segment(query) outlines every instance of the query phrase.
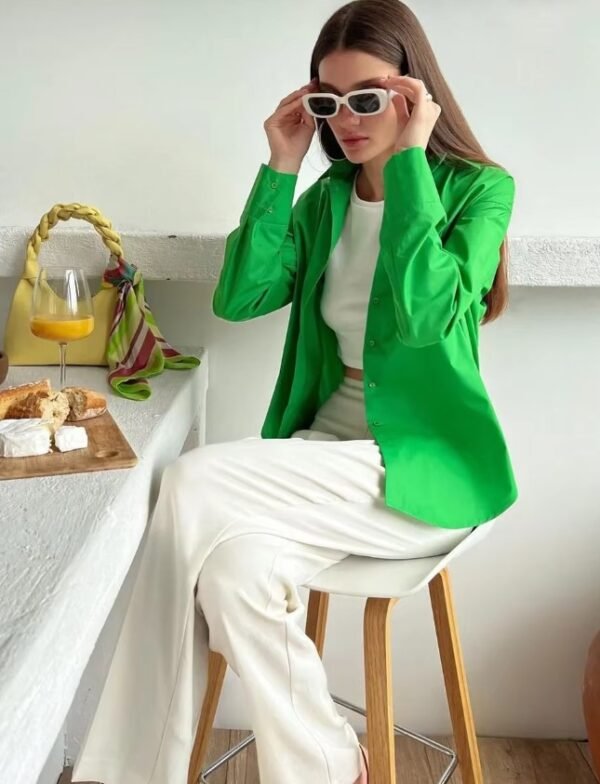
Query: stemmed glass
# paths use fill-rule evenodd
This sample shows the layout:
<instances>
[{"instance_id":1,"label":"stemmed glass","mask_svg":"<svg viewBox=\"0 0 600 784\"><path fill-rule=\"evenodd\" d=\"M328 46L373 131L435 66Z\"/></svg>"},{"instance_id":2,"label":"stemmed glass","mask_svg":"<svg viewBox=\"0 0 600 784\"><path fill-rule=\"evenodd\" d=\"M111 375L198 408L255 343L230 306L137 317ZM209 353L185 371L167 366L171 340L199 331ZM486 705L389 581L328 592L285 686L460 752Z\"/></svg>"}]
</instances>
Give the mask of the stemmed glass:
<instances>
[{"instance_id":1,"label":"stemmed glass","mask_svg":"<svg viewBox=\"0 0 600 784\"><path fill-rule=\"evenodd\" d=\"M55 341L59 344L60 356L60 389L66 385L66 347L68 342L82 339L90 335L94 328L93 302L85 272L78 268L53 266L40 268L33 290L30 325L32 333L39 338Z\"/></svg>"}]
</instances>

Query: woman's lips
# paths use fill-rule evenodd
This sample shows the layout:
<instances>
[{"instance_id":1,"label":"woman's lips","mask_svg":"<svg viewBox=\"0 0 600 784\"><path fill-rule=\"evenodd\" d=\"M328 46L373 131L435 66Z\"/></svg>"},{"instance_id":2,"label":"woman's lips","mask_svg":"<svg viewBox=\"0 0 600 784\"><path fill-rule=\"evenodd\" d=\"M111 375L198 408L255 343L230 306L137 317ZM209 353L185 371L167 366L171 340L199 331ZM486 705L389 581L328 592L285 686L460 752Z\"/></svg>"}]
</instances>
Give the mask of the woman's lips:
<instances>
[{"instance_id":1,"label":"woman's lips","mask_svg":"<svg viewBox=\"0 0 600 784\"><path fill-rule=\"evenodd\" d=\"M353 148L360 146L368 141L368 137L350 137L346 138L342 138L342 142L345 146Z\"/></svg>"}]
</instances>

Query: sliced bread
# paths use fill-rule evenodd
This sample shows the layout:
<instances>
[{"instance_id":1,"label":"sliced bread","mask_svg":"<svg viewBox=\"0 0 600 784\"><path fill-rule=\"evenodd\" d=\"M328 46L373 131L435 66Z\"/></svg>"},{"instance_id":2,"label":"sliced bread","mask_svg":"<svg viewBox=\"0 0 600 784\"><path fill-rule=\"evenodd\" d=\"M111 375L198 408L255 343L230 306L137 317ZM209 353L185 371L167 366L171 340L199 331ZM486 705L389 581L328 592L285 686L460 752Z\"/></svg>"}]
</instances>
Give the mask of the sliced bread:
<instances>
[{"instance_id":1,"label":"sliced bread","mask_svg":"<svg viewBox=\"0 0 600 784\"><path fill-rule=\"evenodd\" d=\"M45 379L38 382L13 387L0 392L0 419L43 419L51 424L51 429L55 432L65 421L69 413L69 402L67 397L64 393L52 391L49 380Z\"/></svg>"},{"instance_id":2,"label":"sliced bread","mask_svg":"<svg viewBox=\"0 0 600 784\"><path fill-rule=\"evenodd\" d=\"M101 394L93 390L79 387L66 387L62 390L67 397L70 405L69 421L79 421L99 416L105 413L107 409L107 402L105 397Z\"/></svg>"}]
</instances>

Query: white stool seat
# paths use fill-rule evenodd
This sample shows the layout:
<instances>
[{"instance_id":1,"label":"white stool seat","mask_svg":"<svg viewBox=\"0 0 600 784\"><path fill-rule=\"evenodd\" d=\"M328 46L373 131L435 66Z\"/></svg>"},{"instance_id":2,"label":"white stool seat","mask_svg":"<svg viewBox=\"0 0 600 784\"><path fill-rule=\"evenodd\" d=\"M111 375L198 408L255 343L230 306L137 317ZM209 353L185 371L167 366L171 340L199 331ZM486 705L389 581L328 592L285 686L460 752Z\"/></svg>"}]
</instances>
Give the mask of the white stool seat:
<instances>
[{"instance_id":1,"label":"white stool seat","mask_svg":"<svg viewBox=\"0 0 600 784\"><path fill-rule=\"evenodd\" d=\"M304 586L310 589L327 593L361 597L386 598L401 598L417 592L426 586L441 571L447 567L450 562L487 536L494 525L494 521L477 526L472 532L447 554L437 556L406 560L373 558L350 555L338 563L322 571Z\"/></svg>"}]
</instances>

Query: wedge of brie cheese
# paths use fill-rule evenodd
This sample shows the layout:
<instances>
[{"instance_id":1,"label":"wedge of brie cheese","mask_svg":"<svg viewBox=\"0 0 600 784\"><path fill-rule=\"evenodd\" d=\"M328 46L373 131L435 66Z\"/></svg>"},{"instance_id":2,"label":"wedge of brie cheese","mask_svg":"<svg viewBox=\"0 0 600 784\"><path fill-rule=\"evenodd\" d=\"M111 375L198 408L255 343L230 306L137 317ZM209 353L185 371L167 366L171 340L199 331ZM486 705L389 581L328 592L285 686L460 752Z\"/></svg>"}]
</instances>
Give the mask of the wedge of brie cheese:
<instances>
[{"instance_id":1,"label":"wedge of brie cheese","mask_svg":"<svg viewBox=\"0 0 600 784\"><path fill-rule=\"evenodd\" d=\"M0 457L12 458L42 455L50 452L51 442L51 429L49 423L42 419L7 419L0 421Z\"/></svg>"},{"instance_id":2,"label":"wedge of brie cheese","mask_svg":"<svg viewBox=\"0 0 600 784\"><path fill-rule=\"evenodd\" d=\"M84 448L88 446L88 436L85 428L78 426L66 426L62 425L56 432L54 438L55 446L62 452Z\"/></svg>"}]
</instances>

